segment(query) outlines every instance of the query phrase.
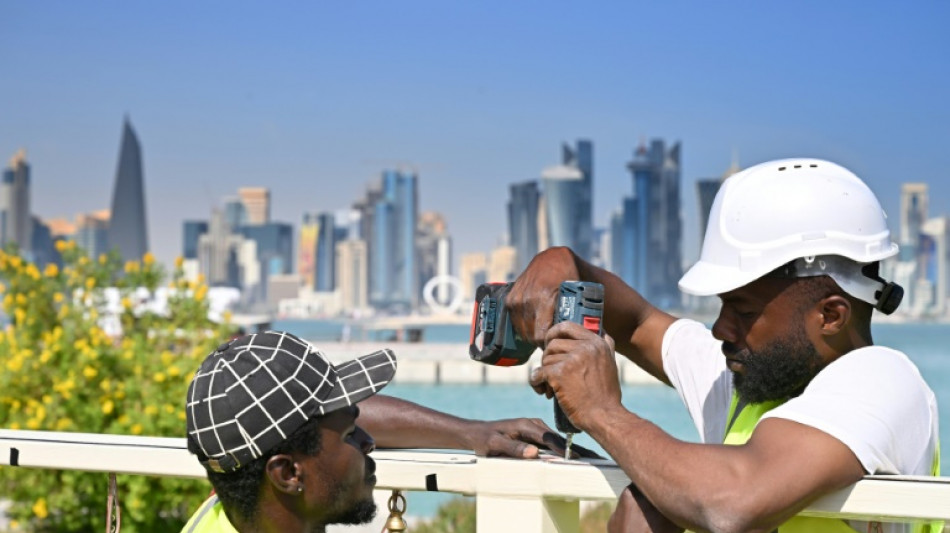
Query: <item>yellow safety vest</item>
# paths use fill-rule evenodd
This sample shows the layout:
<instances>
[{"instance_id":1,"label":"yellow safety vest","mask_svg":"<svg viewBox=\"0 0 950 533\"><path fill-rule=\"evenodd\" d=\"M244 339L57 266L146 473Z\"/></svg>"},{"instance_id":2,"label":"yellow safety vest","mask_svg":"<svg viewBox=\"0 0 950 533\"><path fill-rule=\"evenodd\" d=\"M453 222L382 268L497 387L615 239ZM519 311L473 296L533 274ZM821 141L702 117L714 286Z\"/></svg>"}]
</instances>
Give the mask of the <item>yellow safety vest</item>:
<instances>
[{"instance_id":1,"label":"yellow safety vest","mask_svg":"<svg viewBox=\"0 0 950 533\"><path fill-rule=\"evenodd\" d=\"M727 445L741 445L746 443L751 436L758 422L765 413L782 404L786 400L781 400L752 404L746 404L736 416L735 410L738 404L738 396L734 391L727 419L732 422L724 436L723 443ZM841 519L834 519L796 516L779 526L778 533L854 533L854 529ZM942 521L914 525L912 529L913 533L938 533L942 531L943 525ZM937 476L940 470L940 457L938 444L935 454L932 470L932 475Z\"/></svg>"},{"instance_id":2,"label":"yellow safety vest","mask_svg":"<svg viewBox=\"0 0 950 533\"><path fill-rule=\"evenodd\" d=\"M186 524L180 533L238 533L226 516L223 506L216 495L213 495L207 499Z\"/></svg>"}]
</instances>

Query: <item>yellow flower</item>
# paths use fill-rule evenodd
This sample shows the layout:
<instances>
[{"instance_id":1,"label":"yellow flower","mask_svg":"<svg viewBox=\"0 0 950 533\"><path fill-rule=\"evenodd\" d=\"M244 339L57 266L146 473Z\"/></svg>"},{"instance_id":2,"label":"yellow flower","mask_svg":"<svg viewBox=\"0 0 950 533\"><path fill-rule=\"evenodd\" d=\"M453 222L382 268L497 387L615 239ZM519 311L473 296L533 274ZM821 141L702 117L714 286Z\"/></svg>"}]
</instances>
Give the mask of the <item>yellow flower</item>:
<instances>
[{"instance_id":1,"label":"yellow flower","mask_svg":"<svg viewBox=\"0 0 950 533\"><path fill-rule=\"evenodd\" d=\"M22 306L26 304L27 303L27 299L25 295L21 293L16 295L15 300L17 305Z\"/></svg>"},{"instance_id":2,"label":"yellow flower","mask_svg":"<svg viewBox=\"0 0 950 533\"><path fill-rule=\"evenodd\" d=\"M126 273L130 273L137 272L139 269L139 263L136 261L128 261L125 265L125 271Z\"/></svg>"},{"instance_id":3,"label":"yellow flower","mask_svg":"<svg viewBox=\"0 0 950 533\"><path fill-rule=\"evenodd\" d=\"M153 264L155 260L154 255L150 252L146 252L143 256L143 257L142 261L144 265L149 265Z\"/></svg>"},{"instance_id":4,"label":"yellow flower","mask_svg":"<svg viewBox=\"0 0 950 533\"><path fill-rule=\"evenodd\" d=\"M175 408L173 405L166 403L163 407L166 413L171 414L175 412Z\"/></svg>"},{"instance_id":5,"label":"yellow flower","mask_svg":"<svg viewBox=\"0 0 950 533\"><path fill-rule=\"evenodd\" d=\"M48 515L48 511L47 504L45 498L39 498L32 507L34 514L41 519L45 519Z\"/></svg>"},{"instance_id":6,"label":"yellow flower","mask_svg":"<svg viewBox=\"0 0 950 533\"><path fill-rule=\"evenodd\" d=\"M113 412L114 408L114 402L111 400L106 400L106 401L102 403L101 408L103 413L107 415L111 414Z\"/></svg>"},{"instance_id":7,"label":"yellow flower","mask_svg":"<svg viewBox=\"0 0 950 533\"><path fill-rule=\"evenodd\" d=\"M32 430L39 429L40 425L40 421L34 418L31 418L31 419L27 421L27 428Z\"/></svg>"},{"instance_id":8,"label":"yellow flower","mask_svg":"<svg viewBox=\"0 0 950 533\"><path fill-rule=\"evenodd\" d=\"M62 418L56 422L55 427L57 431L62 431L68 429L72 424L71 419L67 418Z\"/></svg>"},{"instance_id":9,"label":"yellow flower","mask_svg":"<svg viewBox=\"0 0 950 533\"><path fill-rule=\"evenodd\" d=\"M53 294L53 299L55 303L61 303L64 299L63 293L57 292Z\"/></svg>"},{"instance_id":10,"label":"yellow flower","mask_svg":"<svg viewBox=\"0 0 950 533\"><path fill-rule=\"evenodd\" d=\"M6 286L2 283L0 283L0 293L2 293L6 290Z\"/></svg>"},{"instance_id":11,"label":"yellow flower","mask_svg":"<svg viewBox=\"0 0 950 533\"><path fill-rule=\"evenodd\" d=\"M127 297L123 297L121 300L121 304L124 309L129 309L132 307L132 303L130 299Z\"/></svg>"},{"instance_id":12,"label":"yellow flower","mask_svg":"<svg viewBox=\"0 0 950 533\"><path fill-rule=\"evenodd\" d=\"M142 425L137 423L133 425L130 429L131 433L135 435L137 435L141 434L143 430L143 426Z\"/></svg>"},{"instance_id":13,"label":"yellow flower","mask_svg":"<svg viewBox=\"0 0 950 533\"><path fill-rule=\"evenodd\" d=\"M90 290L94 288L96 286L96 282L95 278L90 277L85 280L85 284L86 288Z\"/></svg>"},{"instance_id":14,"label":"yellow flower","mask_svg":"<svg viewBox=\"0 0 950 533\"><path fill-rule=\"evenodd\" d=\"M177 269L181 269L183 265L184 258L182 256L178 256L175 260L175 268Z\"/></svg>"},{"instance_id":15,"label":"yellow flower","mask_svg":"<svg viewBox=\"0 0 950 533\"><path fill-rule=\"evenodd\" d=\"M44 271L44 275L47 277L56 277L59 273L58 266L54 263L48 263Z\"/></svg>"},{"instance_id":16,"label":"yellow flower","mask_svg":"<svg viewBox=\"0 0 950 533\"><path fill-rule=\"evenodd\" d=\"M176 366L171 366L168 370L168 374L172 377L176 377L180 375L181 374L181 370Z\"/></svg>"},{"instance_id":17,"label":"yellow flower","mask_svg":"<svg viewBox=\"0 0 950 533\"><path fill-rule=\"evenodd\" d=\"M100 254L98 258L98 262L102 265L106 264L108 257L106 254Z\"/></svg>"},{"instance_id":18,"label":"yellow flower","mask_svg":"<svg viewBox=\"0 0 950 533\"><path fill-rule=\"evenodd\" d=\"M57 240L55 243L55 249L60 253L66 250L67 246L67 241L63 240Z\"/></svg>"},{"instance_id":19,"label":"yellow flower","mask_svg":"<svg viewBox=\"0 0 950 533\"><path fill-rule=\"evenodd\" d=\"M194 296L195 300L200 301L204 300L208 289L206 285L201 285L195 292Z\"/></svg>"},{"instance_id":20,"label":"yellow flower","mask_svg":"<svg viewBox=\"0 0 950 533\"><path fill-rule=\"evenodd\" d=\"M98 371L94 368L92 366L86 365L83 370L83 374L87 379L91 379L95 377L98 373Z\"/></svg>"},{"instance_id":21,"label":"yellow flower","mask_svg":"<svg viewBox=\"0 0 950 533\"><path fill-rule=\"evenodd\" d=\"M165 374L162 372L158 372L154 374L153 378L155 382L160 383L164 382L166 378Z\"/></svg>"},{"instance_id":22,"label":"yellow flower","mask_svg":"<svg viewBox=\"0 0 950 533\"><path fill-rule=\"evenodd\" d=\"M31 278L35 280L40 278L40 273L34 263L30 263L26 270L27 275Z\"/></svg>"},{"instance_id":23,"label":"yellow flower","mask_svg":"<svg viewBox=\"0 0 950 533\"><path fill-rule=\"evenodd\" d=\"M144 413L147 415L152 416L158 413L158 409L157 407L153 405L149 405L144 409Z\"/></svg>"}]
</instances>

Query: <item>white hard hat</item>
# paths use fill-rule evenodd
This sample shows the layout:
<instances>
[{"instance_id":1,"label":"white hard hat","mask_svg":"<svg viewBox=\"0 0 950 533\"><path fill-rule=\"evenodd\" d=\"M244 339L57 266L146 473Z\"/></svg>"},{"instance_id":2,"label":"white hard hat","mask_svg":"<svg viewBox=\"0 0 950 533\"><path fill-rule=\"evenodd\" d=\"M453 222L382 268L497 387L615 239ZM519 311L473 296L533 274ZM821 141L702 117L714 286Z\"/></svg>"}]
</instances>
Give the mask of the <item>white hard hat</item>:
<instances>
[{"instance_id":1,"label":"white hard hat","mask_svg":"<svg viewBox=\"0 0 950 533\"><path fill-rule=\"evenodd\" d=\"M855 262L857 268L896 255L899 247L891 241L885 214L874 194L855 174L836 164L819 159L786 159L759 164L731 176L724 181L712 205L700 259L679 281L679 288L687 293L699 295L721 294L743 286L796 259L826 256L840 256ZM874 304L878 303L873 286L869 293L862 289L849 290L847 276L824 272L836 279L846 292ZM886 282L876 278L876 289L882 289ZM870 280L857 279L865 287Z\"/></svg>"}]
</instances>

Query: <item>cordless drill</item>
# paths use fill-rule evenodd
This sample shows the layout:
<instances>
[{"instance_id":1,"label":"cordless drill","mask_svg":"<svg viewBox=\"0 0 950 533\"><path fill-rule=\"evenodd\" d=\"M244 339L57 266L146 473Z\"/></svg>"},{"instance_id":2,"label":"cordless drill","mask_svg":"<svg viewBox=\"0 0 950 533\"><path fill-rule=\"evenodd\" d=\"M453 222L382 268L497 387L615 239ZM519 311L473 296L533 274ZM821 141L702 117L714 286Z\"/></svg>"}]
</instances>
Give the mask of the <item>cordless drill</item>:
<instances>
[{"instance_id":1,"label":"cordless drill","mask_svg":"<svg viewBox=\"0 0 950 533\"><path fill-rule=\"evenodd\" d=\"M536 347L521 336L514 328L505 305L505 298L514 283L489 283L478 286L472 322L469 353L472 358L483 363L499 366L512 366L525 364ZM555 323L569 321L577 323L599 335L603 335L602 323L604 296L604 287L598 283L578 281L563 281L560 286L554 319ZM580 432L570 421L554 398L555 422L557 429L567 435L565 459L569 458L573 435Z\"/></svg>"}]
</instances>

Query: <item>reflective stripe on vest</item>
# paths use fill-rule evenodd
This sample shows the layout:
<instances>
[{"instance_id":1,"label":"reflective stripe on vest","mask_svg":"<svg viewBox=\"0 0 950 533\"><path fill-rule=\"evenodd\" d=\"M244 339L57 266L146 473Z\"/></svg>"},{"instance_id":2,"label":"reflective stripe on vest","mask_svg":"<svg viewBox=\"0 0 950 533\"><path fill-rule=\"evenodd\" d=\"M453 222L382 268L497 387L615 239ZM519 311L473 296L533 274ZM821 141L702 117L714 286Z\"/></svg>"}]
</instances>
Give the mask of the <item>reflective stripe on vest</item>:
<instances>
[{"instance_id":1,"label":"reflective stripe on vest","mask_svg":"<svg viewBox=\"0 0 950 533\"><path fill-rule=\"evenodd\" d=\"M184 527L181 533L238 533L228 520L221 503L217 495L209 497Z\"/></svg>"}]
</instances>

